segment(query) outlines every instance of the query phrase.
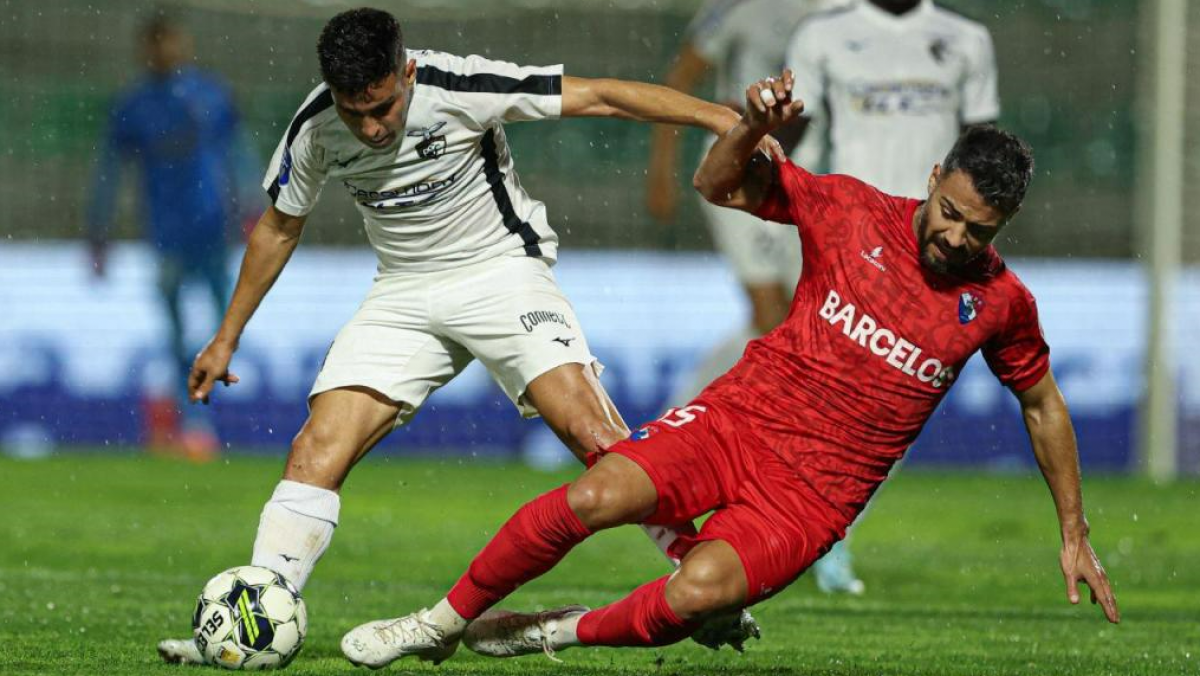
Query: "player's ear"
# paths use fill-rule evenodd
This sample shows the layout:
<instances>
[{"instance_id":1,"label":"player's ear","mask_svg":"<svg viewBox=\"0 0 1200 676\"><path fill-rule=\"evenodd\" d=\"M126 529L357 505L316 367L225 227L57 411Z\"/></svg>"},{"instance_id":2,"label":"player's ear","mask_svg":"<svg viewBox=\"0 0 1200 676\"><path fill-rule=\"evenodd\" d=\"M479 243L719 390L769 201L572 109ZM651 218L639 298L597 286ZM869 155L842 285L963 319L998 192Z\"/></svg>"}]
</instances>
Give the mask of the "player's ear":
<instances>
[{"instance_id":1,"label":"player's ear","mask_svg":"<svg viewBox=\"0 0 1200 676\"><path fill-rule=\"evenodd\" d=\"M406 64L404 70L404 81L408 86L415 82L417 67L415 59L409 59Z\"/></svg>"},{"instance_id":2,"label":"player's ear","mask_svg":"<svg viewBox=\"0 0 1200 676\"><path fill-rule=\"evenodd\" d=\"M930 196L931 196L941 178L941 164L935 164L928 181L928 191Z\"/></svg>"}]
</instances>

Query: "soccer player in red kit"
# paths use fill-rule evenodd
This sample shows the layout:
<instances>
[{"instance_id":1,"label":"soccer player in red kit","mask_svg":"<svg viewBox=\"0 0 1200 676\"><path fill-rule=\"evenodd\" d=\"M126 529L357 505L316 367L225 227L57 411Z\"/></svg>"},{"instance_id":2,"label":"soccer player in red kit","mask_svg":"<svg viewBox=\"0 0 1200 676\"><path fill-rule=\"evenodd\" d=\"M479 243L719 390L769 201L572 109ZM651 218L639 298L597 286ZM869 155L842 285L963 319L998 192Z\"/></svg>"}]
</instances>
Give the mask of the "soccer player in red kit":
<instances>
[{"instance_id":1,"label":"soccer player in red kit","mask_svg":"<svg viewBox=\"0 0 1200 676\"><path fill-rule=\"evenodd\" d=\"M1103 568L1090 544L1082 504L1077 449L1066 405L1052 375L1033 297L989 244L1018 210L1033 173L1032 155L1021 139L992 127L969 128L930 176L927 201L891 197L847 175L814 176L780 156L770 159L755 150L763 136L801 113L803 103L791 100L791 72L750 86L743 119L711 148L695 176L696 188L711 202L797 226L802 243L803 272L786 322L750 344L740 362L692 401L609 448L578 480L527 503L499 531L435 610L361 625L343 638L342 649L353 662L374 665L408 654L441 661L461 640L482 655L510 656L582 645L660 646L684 639L714 613L750 606L784 589L838 540L918 434L971 355L980 350L994 374L1017 396L1038 463L1053 496L1062 535L1060 562L1070 602L1079 602L1078 582L1085 582L1109 621L1119 622L1119 612ZM498 601L554 566L571 548L598 530L625 524L681 522L711 512L676 573L648 583L616 603L592 611L578 606L529 615L490 610Z\"/></svg>"}]
</instances>

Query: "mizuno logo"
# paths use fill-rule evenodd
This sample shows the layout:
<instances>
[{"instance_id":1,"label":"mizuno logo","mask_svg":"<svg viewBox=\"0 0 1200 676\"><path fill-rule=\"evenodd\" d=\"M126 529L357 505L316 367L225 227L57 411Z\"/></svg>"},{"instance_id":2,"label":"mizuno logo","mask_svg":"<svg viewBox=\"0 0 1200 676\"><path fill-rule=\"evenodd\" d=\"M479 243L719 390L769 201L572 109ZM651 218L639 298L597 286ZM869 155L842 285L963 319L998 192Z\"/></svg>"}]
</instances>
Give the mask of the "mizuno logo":
<instances>
[{"instance_id":1,"label":"mizuno logo","mask_svg":"<svg viewBox=\"0 0 1200 676\"><path fill-rule=\"evenodd\" d=\"M298 557L288 556L290 555L284 554L280 554L281 558L288 562L298 561L299 559Z\"/></svg>"},{"instance_id":2,"label":"mizuno logo","mask_svg":"<svg viewBox=\"0 0 1200 676\"><path fill-rule=\"evenodd\" d=\"M556 337L551 340L554 342L558 342L566 347L570 347L570 343L577 339L573 337L569 338Z\"/></svg>"}]
</instances>

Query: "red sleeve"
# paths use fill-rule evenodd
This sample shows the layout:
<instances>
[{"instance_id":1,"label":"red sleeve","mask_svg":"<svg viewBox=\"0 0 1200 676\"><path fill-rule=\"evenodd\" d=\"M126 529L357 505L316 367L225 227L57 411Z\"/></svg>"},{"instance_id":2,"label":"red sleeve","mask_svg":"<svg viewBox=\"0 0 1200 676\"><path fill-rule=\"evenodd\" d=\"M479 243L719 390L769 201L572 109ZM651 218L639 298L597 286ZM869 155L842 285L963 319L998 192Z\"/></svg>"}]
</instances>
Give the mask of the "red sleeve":
<instances>
[{"instance_id":1,"label":"red sleeve","mask_svg":"<svg viewBox=\"0 0 1200 676\"><path fill-rule=\"evenodd\" d=\"M788 160L772 162L775 179L763 202L754 213L758 218L808 228L822 221L827 212L840 202L853 201L862 188L873 190L856 179L840 175L815 175Z\"/></svg>"},{"instance_id":2,"label":"red sleeve","mask_svg":"<svg viewBox=\"0 0 1200 676\"><path fill-rule=\"evenodd\" d=\"M1002 384L1018 392L1023 391L1037 384L1049 370L1049 348L1044 338L1039 321L1035 299L1029 291L1022 286L1018 286L1016 298L1012 301L1005 327L982 347L986 363Z\"/></svg>"}]
</instances>

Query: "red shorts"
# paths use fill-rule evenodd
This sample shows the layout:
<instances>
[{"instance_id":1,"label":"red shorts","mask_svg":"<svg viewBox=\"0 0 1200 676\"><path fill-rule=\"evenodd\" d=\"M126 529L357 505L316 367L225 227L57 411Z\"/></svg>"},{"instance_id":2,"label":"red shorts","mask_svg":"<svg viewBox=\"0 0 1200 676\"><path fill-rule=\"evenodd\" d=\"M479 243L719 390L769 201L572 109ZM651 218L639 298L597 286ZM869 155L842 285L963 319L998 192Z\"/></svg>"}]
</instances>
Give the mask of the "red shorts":
<instances>
[{"instance_id":1,"label":"red shorts","mask_svg":"<svg viewBox=\"0 0 1200 676\"><path fill-rule=\"evenodd\" d=\"M698 532L697 541L723 540L737 551L748 578L748 605L763 600L788 586L845 534L845 518L823 501L807 481L759 440L756 434L736 417L700 399L687 407L670 410L666 416L637 430L630 438L614 445L607 452L622 455L637 463L652 479L658 494L658 506L648 523L668 525L691 520L709 512L714 512Z\"/></svg>"}]
</instances>

